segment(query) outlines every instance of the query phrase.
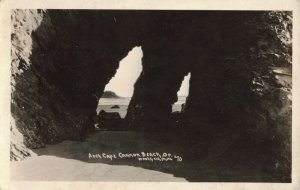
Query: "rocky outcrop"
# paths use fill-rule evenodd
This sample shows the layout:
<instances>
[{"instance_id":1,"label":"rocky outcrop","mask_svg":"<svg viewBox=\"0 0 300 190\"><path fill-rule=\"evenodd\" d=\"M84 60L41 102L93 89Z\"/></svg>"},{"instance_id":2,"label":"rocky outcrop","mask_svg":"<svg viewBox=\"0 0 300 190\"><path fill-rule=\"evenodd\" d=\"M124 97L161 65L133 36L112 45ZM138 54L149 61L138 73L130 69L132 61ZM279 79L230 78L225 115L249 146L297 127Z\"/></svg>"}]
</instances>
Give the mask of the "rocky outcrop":
<instances>
[{"instance_id":1,"label":"rocky outcrop","mask_svg":"<svg viewBox=\"0 0 300 190\"><path fill-rule=\"evenodd\" d=\"M112 109L117 109L121 107L119 105L115 105L110 108Z\"/></svg>"},{"instance_id":2,"label":"rocky outcrop","mask_svg":"<svg viewBox=\"0 0 300 190\"><path fill-rule=\"evenodd\" d=\"M27 148L24 144L24 139L23 134L22 134L18 131L16 126L15 123L14 118L11 118L11 131L10 140L11 138L10 147L11 152L10 155L10 159L13 160L21 160L29 156L37 155L34 152Z\"/></svg>"},{"instance_id":3,"label":"rocky outcrop","mask_svg":"<svg viewBox=\"0 0 300 190\"><path fill-rule=\"evenodd\" d=\"M103 110L101 110L98 115L97 118L98 123L97 124L98 128L102 129L111 130L123 130L125 128L122 122L123 120L121 118L120 114L117 112L106 112Z\"/></svg>"}]
</instances>

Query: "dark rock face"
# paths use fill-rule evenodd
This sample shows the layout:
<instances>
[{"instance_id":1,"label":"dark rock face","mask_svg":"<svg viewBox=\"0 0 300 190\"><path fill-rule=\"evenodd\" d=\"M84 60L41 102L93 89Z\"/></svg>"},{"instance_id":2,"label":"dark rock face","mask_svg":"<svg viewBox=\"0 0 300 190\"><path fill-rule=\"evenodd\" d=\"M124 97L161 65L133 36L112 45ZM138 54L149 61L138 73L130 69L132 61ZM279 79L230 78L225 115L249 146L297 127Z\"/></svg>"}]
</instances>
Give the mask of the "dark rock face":
<instances>
[{"instance_id":1,"label":"dark rock face","mask_svg":"<svg viewBox=\"0 0 300 190\"><path fill-rule=\"evenodd\" d=\"M264 169L266 170L285 174L283 178L289 175L290 171L288 166L291 162L291 150L290 146L291 140L291 71L292 67L291 62L291 15L288 13L269 12L258 14L250 13L247 19L243 18L236 13L229 17L236 27L228 27L228 23L221 19L218 25L222 33L222 42L217 46L218 50L214 52L213 56L209 57L205 68L194 67L191 72L190 93L187 102L185 116L184 118L190 129L199 131L208 135L214 135L218 132L222 137L215 139L221 142L225 139L234 146L240 143L241 147L237 151L245 151L250 144L253 149L253 154L261 154L260 158L256 157L258 163L264 162ZM282 75L275 72L274 67L282 71ZM226 146L224 142L222 149L226 152ZM239 138L232 137L235 133Z\"/></svg>"},{"instance_id":2,"label":"dark rock face","mask_svg":"<svg viewBox=\"0 0 300 190\"><path fill-rule=\"evenodd\" d=\"M194 12L184 12L184 14L179 14L175 12L158 12L150 16L147 21L148 25L148 32L143 33L141 44L143 52L143 71L135 85L135 90L128 111L126 118L129 123L129 127L139 130L167 130L169 125L171 114L172 104L177 101L177 92L185 75L191 70L193 64L197 64L204 49L208 49L215 44L216 32L212 32L215 28L215 23L209 21L211 15L205 12L200 13ZM155 110L160 110L158 115Z\"/></svg>"},{"instance_id":3,"label":"dark rock face","mask_svg":"<svg viewBox=\"0 0 300 190\"><path fill-rule=\"evenodd\" d=\"M176 93L183 78L187 73L191 71L190 90L184 113L183 113L180 130L185 134L184 141L190 141L189 147L195 146L195 152L204 148L196 146L198 142L207 141L204 147L208 147L208 157L220 156L235 147L240 147L232 150L250 156L268 172L282 173L277 177L284 181L289 180L291 157L291 69L291 12L219 12L210 14L205 12L195 19L192 14L188 16L192 21L206 23L193 25L193 22L185 23L184 16L160 14L157 20L150 24L155 30L141 41L144 53L143 62L143 72L135 85L135 91L126 117L130 127L140 130L157 131L163 131L162 136L172 129L171 106L176 100ZM282 71L280 75L274 71L274 67ZM253 154L246 152L251 145ZM252 155L259 151L260 156ZM166 22L168 27L158 20ZM168 35L162 35L169 31Z\"/></svg>"},{"instance_id":4,"label":"dark rock face","mask_svg":"<svg viewBox=\"0 0 300 190\"><path fill-rule=\"evenodd\" d=\"M260 155L246 154L255 157L255 162L262 164L267 172L285 174L277 177L285 182L290 174L291 152L291 63L292 16L290 12L262 12L162 11L98 11L14 10L12 17L12 111L13 120L11 129L18 129L24 137L24 144L30 148L43 147L45 143L55 143L65 139L80 139L85 137L93 128L98 100L102 95L105 86L116 72L120 61L134 46L142 46L143 54L143 70L135 85L134 94L129 106L126 121L130 129L146 131L159 131L163 134L172 129L174 118L179 121L184 140L196 146L198 141L209 141L205 144L211 150L206 154L211 158L227 154L228 150L241 152L251 145L251 151ZM183 79L190 72L190 90L184 111L181 115L171 113L173 103L177 101L177 92ZM12 147L19 143L12 142ZM199 137L210 137L205 139Z\"/></svg>"},{"instance_id":5,"label":"dark rock face","mask_svg":"<svg viewBox=\"0 0 300 190\"><path fill-rule=\"evenodd\" d=\"M12 17L13 26L12 31L12 114L15 121L15 126L24 136L24 142L27 147L32 148L43 147L45 143L55 143L65 139L82 139L93 129L93 119L96 115L96 108L105 86L116 71L120 60L137 44L136 39L129 36L133 35L137 36L130 25L135 23L126 22L126 14L89 11L60 11L50 10L46 11L36 10L14 10ZM122 38L125 34L128 38Z\"/></svg>"},{"instance_id":6,"label":"dark rock face","mask_svg":"<svg viewBox=\"0 0 300 190\"><path fill-rule=\"evenodd\" d=\"M119 130L123 128L125 127L121 125L123 120L122 121L120 114L117 112L106 112L103 110L101 110L98 115L97 119L99 128L105 129L108 130Z\"/></svg>"}]
</instances>

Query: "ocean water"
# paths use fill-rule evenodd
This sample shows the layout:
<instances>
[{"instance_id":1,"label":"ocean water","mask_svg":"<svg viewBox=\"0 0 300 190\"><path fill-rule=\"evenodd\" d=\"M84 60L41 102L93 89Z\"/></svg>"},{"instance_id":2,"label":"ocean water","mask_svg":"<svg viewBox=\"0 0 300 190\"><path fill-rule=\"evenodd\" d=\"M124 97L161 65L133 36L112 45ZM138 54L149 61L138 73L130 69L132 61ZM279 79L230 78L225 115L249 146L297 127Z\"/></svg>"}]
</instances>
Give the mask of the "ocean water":
<instances>
[{"instance_id":1,"label":"ocean water","mask_svg":"<svg viewBox=\"0 0 300 190\"><path fill-rule=\"evenodd\" d=\"M124 97L122 98L101 98L98 105L129 105L129 103L131 99L131 97ZM179 95L178 100L175 104L179 104L180 105L186 101L186 96L180 96Z\"/></svg>"},{"instance_id":2,"label":"ocean water","mask_svg":"<svg viewBox=\"0 0 300 190\"><path fill-rule=\"evenodd\" d=\"M99 113L101 109L107 112L119 112L120 115L123 119L126 115L128 106L131 99L131 97L126 97L122 98L101 98L98 104L97 113ZM179 95L178 100L173 106L172 109L173 113L175 111L181 111L181 106L186 100L186 96L180 96ZM117 105L121 108L110 108L115 105Z\"/></svg>"}]
</instances>

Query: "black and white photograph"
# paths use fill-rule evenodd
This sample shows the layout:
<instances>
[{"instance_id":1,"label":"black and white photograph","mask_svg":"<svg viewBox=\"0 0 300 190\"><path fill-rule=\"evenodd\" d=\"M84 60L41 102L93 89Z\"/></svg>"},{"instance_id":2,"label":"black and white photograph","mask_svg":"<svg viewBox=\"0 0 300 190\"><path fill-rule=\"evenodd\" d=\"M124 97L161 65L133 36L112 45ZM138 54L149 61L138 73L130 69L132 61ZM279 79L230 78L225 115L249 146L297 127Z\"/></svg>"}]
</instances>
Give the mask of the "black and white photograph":
<instances>
[{"instance_id":1,"label":"black and white photograph","mask_svg":"<svg viewBox=\"0 0 300 190\"><path fill-rule=\"evenodd\" d=\"M9 144L9 180L13 182L110 182L152 182L158 182L205 183L210 182L290 184L297 179L293 179L293 162L292 120L295 116L293 106L293 78L294 62L293 57L294 21L295 13L291 10L234 10L138 9L72 9L16 8L10 10L10 64L9 105L10 109Z\"/></svg>"},{"instance_id":2,"label":"black and white photograph","mask_svg":"<svg viewBox=\"0 0 300 190\"><path fill-rule=\"evenodd\" d=\"M286 11L189 11L82 10L12 10L12 62L11 141L12 179L21 180L162 181L225 182L291 182L291 176L292 57L292 12Z\"/></svg>"}]
</instances>

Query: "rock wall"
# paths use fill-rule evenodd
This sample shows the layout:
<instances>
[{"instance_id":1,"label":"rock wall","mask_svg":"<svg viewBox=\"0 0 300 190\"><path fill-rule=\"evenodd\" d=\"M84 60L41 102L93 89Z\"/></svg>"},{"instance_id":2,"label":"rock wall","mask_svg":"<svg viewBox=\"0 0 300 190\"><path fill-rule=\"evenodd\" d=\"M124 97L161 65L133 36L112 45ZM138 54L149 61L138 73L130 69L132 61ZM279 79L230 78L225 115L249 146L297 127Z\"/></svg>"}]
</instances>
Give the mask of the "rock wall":
<instances>
[{"instance_id":1,"label":"rock wall","mask_svg":"<svg viewBox=\"0 0 300 190\"><path fill-rule=\"evenodd\" d=\"M136 37L133 27L134 23L127 22L126 16L121 13L87 11L29 10L13 10L12 15L12 75L11 79L12 93L11 111L15 122L12 122L12 131L18 130L24 135L24 145L30 148L44 147L46 143L52 144L67 139L79 140L84 138L89 132L93 131L94 119L96 115L96 106L105 86L116 71L120 60L137 44L136 38L131 38L132 34ZM18 144L12 141L12 145Z\"/></svg>"},{"instance_id":2,"label":"rock wall","mask_svg":"<svg viewBox=\"0 0 300 190\"><path fill-rule=\"evenodd\" d=\"M280 180L290 180L291 148L291 128L292 64L291 60L292 18L291 12L210 12L199 13L191 12L183 14L157 14L157 17L150 21L150 32L141 40L144 54L143 63L143 72L137 82L127 117L131 127L144 130L160 131L161 139L174 127L170 121L171 106L176 100L176 93L183 78L187 73L191 71L190 89L181 126L182 142L186 143L189 148L194 147L194 152L199 152L210 159L238 152L238 156L245 155L250 158L252 162L258 164L268 173L277 173Z\"/></svg>"},{"instance_id":3,"label":"rock wall","mask_svg":"<svg viewBox=\"0 0 300 190\"><path fill-rule=\"evenodd\" d=\"M267 12L243 14L237 12L217 21L221 32L221 44L215 46L219 49L211 56L205 69L196 67L192 70L190 92L186 107L185 120L189 128L198 129L209 136L215 136L208 147L222 147L212 151L224 153L232 147L239 147L233 151L243 152L254 159L257 164L261 164L265 171L278 174L278 178L285 180L290 176L291 152L291 138L292 72L291 51L292 27L292 16L290 12ZM209 85L204 81L210 81ZM230 23L225 21L229 19Z\"/></svg>"}]
</instances>

